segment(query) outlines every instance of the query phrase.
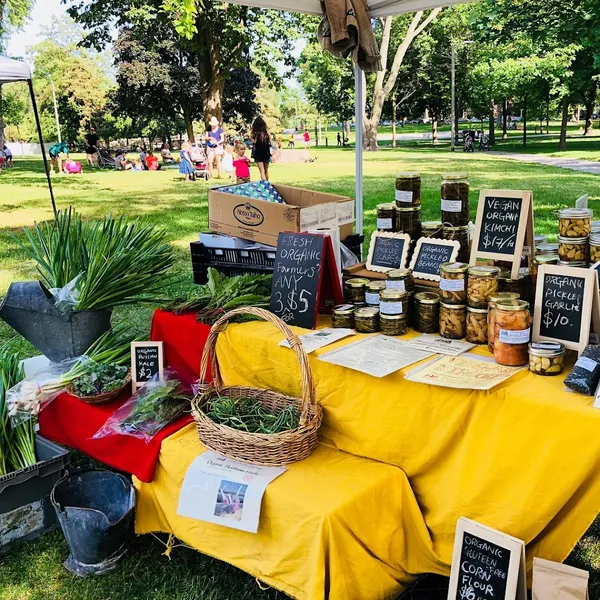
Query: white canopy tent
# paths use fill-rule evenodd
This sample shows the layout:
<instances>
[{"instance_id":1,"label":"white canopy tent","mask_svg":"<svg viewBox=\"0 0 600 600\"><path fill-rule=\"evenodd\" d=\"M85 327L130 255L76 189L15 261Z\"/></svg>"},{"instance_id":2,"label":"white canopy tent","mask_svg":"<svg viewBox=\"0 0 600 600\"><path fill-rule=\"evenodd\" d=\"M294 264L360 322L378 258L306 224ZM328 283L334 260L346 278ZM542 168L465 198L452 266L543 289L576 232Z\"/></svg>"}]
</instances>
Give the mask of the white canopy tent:
<instances>
[{"instance_id":1,"label":"white canopy tent","mask_svg":"<svg viewBox=\"0 0 600 600\"><path fill-rule=\"evenodd\" d=\"M0 56L0 85L16 82L26 82L29 89L36 122L37 130L43 158L46 174L54 214L56 217L57 211L53 191L49 167L43 140L38 110L33 88L31 70L28 64L15 60Z\"/></svg>"},{"instance_id":2,"label":"white canopy tent","mask_svg":"<svg viewBox=\"0 0 600 600\"><path fill-rule=\"evenodd\" d=\"M364 105L363 73L355 66L355 128L356 180L355 184L356 220L356 229L359 234L363 234L363 141L362 128ZM367 0L371 18L380 18L405 13L409 13L441 7L465 3L473 0ZM230 0L235 3L260 8L302 13L322 16L321 0Z\"/></svg>"}]
</instances>

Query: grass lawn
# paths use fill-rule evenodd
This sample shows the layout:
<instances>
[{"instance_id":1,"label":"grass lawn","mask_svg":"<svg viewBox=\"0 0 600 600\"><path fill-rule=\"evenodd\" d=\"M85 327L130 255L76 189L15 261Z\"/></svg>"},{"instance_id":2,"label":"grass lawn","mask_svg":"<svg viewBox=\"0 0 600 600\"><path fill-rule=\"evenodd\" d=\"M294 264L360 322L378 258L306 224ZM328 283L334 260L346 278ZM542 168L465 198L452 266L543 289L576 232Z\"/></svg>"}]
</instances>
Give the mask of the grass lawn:
<instances>
[{"instance_id":1,"label":"grass lawn","mask_svg":"<svg viewBox=\"0 0 600 600\"><path fill-rule=\"evenodd\" d=\"M79 580L69 575L61 566L68 552L60 534L51 534L34 543L24 545L0 560L0 600L167 600L284 599L283 595L273 591L262 592L252 578L229 566L184 548L176 548L170 560L161 555L162 547L151 535L138 539L129 555L115 573L96 580ZM444 172L465 171L470 174L472 219L481 187L534 190L536 231L555 238L557 226L556 209L571 205L582 193L588 193L597 218L600 214L600 177L572 171L521 163L485 154L463 155L420 145L410 145L400 149L367 154L365 158L365 227L367 235L374 229L377 203L393 201L395 172L405 170L419 170L423 175L423 220L439 219L440 177ZM95 217L107 214L141 216L165 228L176 250L177 259L169 289L173 293L193 286L188 244L207 226L207 185L203 183L184 183L176 172L130 173L103 171L54 178L57 204L65 209L70 203L86 216ZM20 236L20 228L52 216L41 160L17 160L15 168L0 174L0 294L5 292L10 282L35 277L33 265L26 261L17 244L6 234L10 231ZM316 151L317 161L311 164L273 166L272 181L353 196L354 153L350 150L331 149ZM592 571L591 599L600 599L600 523L596 523L578 545L568 562ZM152 308L131 308L115 311L115 319L126 319L147 335ZM7 343L24 356L33 354L33 349L7 326L0 322L0 344Z\"/></svg>"}]
</instances>

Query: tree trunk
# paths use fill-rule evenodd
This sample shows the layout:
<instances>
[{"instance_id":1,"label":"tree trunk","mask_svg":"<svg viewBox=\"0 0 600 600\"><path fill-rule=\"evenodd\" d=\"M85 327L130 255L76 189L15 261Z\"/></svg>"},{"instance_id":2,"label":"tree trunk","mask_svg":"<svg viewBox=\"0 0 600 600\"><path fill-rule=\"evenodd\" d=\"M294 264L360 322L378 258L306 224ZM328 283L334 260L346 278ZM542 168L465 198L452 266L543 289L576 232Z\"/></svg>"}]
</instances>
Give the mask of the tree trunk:
<instances>
[{"instance_id":1,"label":"tree trunk","mask_svg":"<svg viewBox=\"0 0 600 600\"><path fill-rule=\"evenodd\" d=\"M585 112L585 128L584 135L588 136L593 134L593 115L597 92L597 82L593 80L592 86L586 99Z\"/></svg>"},{"instance_id":2,"label":"tree trunk","mask_svg":"<svg viewBox=\"0 0 600 600\"><path fill-rule=\"evenodd\" d=\"M208 88L205 94L204 103L204 120L207 125L213 116L217 118L220 124L222 121L223 113L222 104L225 80L220 73L216 73L208 84Z\"/></svg>"},{"instance_id":3,"label":"tree trunk","mask_svg":"<svg viewBox=\"0 0 600 600\"><path fill-rule=\"evenodd\" d=\"M432 118L432 136L433 144L437 144L439 136L438 135L438 118L435 114Z\"/></svg>"},{"instance_id":4,"label":"tree trunk","mask_svg":"<svg viewBox=\"0 0 600 600\"><path fill-rule=\"evenodd\" d=\"M508 108L507 104L507 99L504 99L502 109L502 139L504 140L508 139L507 126L507 114Z\"/></svg>"},{"instance_id":5,"label":"tree trunk","mask_svg":"<svg viewBox=\"0 0 600 600\"><path fill-rule=\"evenodd\" d=\"M455 145L458 145L460 137L459 125L460 117L459 112L457 109L455 112L455 129L454 127L455 133Z\"/></svg>"},{"instance_id":6,"label":"tree trunk","mask_svg":"<svg viewBox=\"0 0 600 600\"><path fill-rule=\"evenodd\" d=\"M569 114L569 97L564 97L563 99L561 127L559 145L559 151L565 151L567 148L567 129Z\"/></svg>"},{"instance_id":7,"label":"tree trunk","mask_svg":"<svg viewBox=\"0 0 600 600\"><path fill-rule=\"evenodd\" d=\"M523 122L523 126L522 145L525 147L527 144L527 96L525 96L524 100L524 104L522 114Z\"/></svg>"},{"instance_id":8,"label":"tree trunk","mask_svg":"<svg viewBox=\"0 0 600 600\"><path fill-rule=\"evenodd\" d=\"M546 133L549 134L549 125L550 115L549 117L550 109L550 98L548 98L546 106Z\"/></svg>"},{"instance_id":9,"label":"tree trunk","mask_svg":"<svg viewBox=\"0 0 600 600\"><path fill-rule=\"evenodd\" d=\"M190 143L195 144L195 138L193 126L193 122L188 112L184 116L186 131L187 136Z\"/></svg>"},{"instance_id":10,"label":"tree trunk","mask_svg":"<svg viewBox=\"0 0 600 600\"><path fill-rule=\"evenodd\" d=\"M374 123L369 119L365 122L363 136L364 136L363 143L363 148L366 150L378 150L377 139L377 127L378 121Z\"/></svg>"},{"instance_id":11,"label":"tree trunk","mask_svg":"<svg viewBox=\"0 0 600 600\"><path fill-rule=\"evenodd\" d=\"M489 138L489 142L490 146L495 145L495 124L494 109L494 105L493 101L491 102L489 113L488 134Z\"/></svg>"}]
</instances>

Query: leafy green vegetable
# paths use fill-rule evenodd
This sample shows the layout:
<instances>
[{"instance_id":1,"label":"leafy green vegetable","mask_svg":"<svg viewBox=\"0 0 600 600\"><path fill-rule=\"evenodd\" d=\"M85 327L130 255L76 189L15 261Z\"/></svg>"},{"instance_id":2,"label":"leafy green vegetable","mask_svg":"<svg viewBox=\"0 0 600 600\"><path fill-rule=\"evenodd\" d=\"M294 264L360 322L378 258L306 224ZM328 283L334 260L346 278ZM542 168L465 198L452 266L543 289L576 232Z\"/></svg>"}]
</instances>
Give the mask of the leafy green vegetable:
<instances>
[{"instance_id":1,"label":"leafy green vegetable","mask_svg":"<svg viewBox=\"0 0 600 600\"><path fill-rule=\"evenodd\" d=\"M86 372L82 375L73 381L73 389L78 396L94 396L105 393L111 392L120 388L125 384L128 370L126 366L120 366L115 363L101 364L91 362L86 365Z\"/></svg>"}]
</instances>

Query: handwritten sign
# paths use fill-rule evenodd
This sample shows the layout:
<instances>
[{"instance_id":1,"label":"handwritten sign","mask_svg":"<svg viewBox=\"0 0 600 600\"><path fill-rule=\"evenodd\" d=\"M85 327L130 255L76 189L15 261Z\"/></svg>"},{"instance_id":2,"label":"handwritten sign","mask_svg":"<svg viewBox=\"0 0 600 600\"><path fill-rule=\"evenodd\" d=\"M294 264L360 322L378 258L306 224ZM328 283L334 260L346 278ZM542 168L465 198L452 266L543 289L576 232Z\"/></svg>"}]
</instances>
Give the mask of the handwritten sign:
<instances>
[{"instance_id":1,"label":"handwritten sign","mask_svg":"<svg viewBox=\"0 0 600 600\"><path fill-rule=\"evenodd\" d=\"M517 279L526 239L530 250L534 243L533 236L533 222L532 193L525 191L503 190L482 190L479 201L470 261L471 265L477 264L477 259L492 259L512 262L512 278Z\"/></svg>"},{"instance_id":2,"label":"handwritten sign","mask_svg":"<svg viewBox=\"0 0 600 600\"><path fill-rule=\"evenodd\" d=\"M163 342L146 341L148 342L132 342L131 347L131 359L132 387L133 393L145 383L151 380L157 375L159 380L163 379L164 358L163 357Z\"/></svg>"},{"instance_id":3,"label":"handwritten sign","mask_svg":"<svg viewBox=\"0 0 600 600\"><path fill-rule=\"evenodd\" d=\"M391 270L405 267L410 241L409 234L381 232L377 231L372 234L366 268L371 271L384 273Z\"/></svg>"},{"instance_id":4,"label":"handwritten sign","mask_svg":"<svg viewBox=\"0 0 600 600\"><path fill-rule=\"evenodd\" d=\"M513 600L517 597L521 600L526 598L525 581L525 553L523 541L466 518L462 517L457 522L448 600Z\"/></svg>"},{"instance_id":5,"label":"handwritten sign","mask_svg":"<svg viewBox=\"0 0 600 600\"><path fill-rule=\"evenodd\" d=\"M568 348L581 352L588 343L591 321L596 325L599 321L597 301L598 289L596 270L550 265L541 265L538 271L534 318L533 341L560 341Z\"/></svg>"},{"instance_id":6,"label":"handwritten sign","mask_svg":"<svg viewBox=\"0 0 600 600\"><path fill-rule=\"evenodd\" d=\"M456 240L441 240L430 238L420 238L417 242L410 265L413 272L414 277L434 281L440 281L440 269L441 265L447 262L455 261L460 249L460 243Z\"/></svg>"}]
</instances>

